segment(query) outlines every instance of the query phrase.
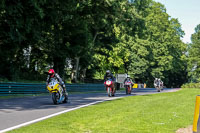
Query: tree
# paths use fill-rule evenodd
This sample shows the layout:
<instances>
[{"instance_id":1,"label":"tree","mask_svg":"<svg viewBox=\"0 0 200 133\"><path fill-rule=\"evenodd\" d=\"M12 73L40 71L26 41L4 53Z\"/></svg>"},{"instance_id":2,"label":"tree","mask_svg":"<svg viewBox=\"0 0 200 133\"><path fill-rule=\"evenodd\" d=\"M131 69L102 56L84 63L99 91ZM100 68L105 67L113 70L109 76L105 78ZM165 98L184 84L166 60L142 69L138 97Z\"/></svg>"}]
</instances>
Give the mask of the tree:
<instances>
[{"instance_id":1,"label":"tree","mask_svg":"<svg viewBox=\"0 0 200 133\"><path fill-rule=\"evenodd\" d=\"M199 53L200 49L200 24L195 27L195 33L193 33L191 38L192 42L193 43L189 44L189 53L188 58L189 56L188 61L188 68L190 79L193 82L199 82L200 80L200 57Z\"/></svg>"},{"instance_id":2,"label":"tree","mask_svg":"<svg viewBox=\"0 0 200 133\"><path fill-rule=\"evenodd\" d=\"M38 32L39 26L39 21L43 16L42 12L40 12L40 10L37 5L37 1L25 1L17 0L15 1L2 1L1 6L1 18L0 27L2 28L0 32L0 36L1 40L0 49L1 56L0 58L2 62L1 65L2 70L0 73L3 76L9 79L15 79L19 77L19 73L22 65L23 68L24 66L24 50L35 43L36 43L40 35L40 32Z\"/></svg>"}]
</instances>

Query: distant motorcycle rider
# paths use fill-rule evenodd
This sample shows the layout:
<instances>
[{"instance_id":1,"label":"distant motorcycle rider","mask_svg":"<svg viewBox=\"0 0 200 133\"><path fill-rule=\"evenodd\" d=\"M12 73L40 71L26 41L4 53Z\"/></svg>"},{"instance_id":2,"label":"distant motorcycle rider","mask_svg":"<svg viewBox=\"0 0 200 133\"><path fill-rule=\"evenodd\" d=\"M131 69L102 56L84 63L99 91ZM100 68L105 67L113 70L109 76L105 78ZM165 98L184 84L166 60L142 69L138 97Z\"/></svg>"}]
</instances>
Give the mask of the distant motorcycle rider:
<instances>
[{"instance_id":1,"label":"distant motorcycle rider","mask_svg":"<svg viewBox=\"0 0 200 133\"><path fill-rule=\"evenodd\" d=\"M160 82L158 78L155 78L154 83L155 88L156 87L159 86Z\"/></svg>"},{"instance_id":2,"label":"distant motorcycle rider","mask_svg":"<svg viewBox=\"0 0 200 133\"><path fill-rule=\"evenodd\" d=\"M131 94L133 83L133 82L129 75L127 75L127 77L124 81L124 86L126 90L126 94Z\"/></svg>"},{"instance_id":3,"label":"distant motorcycle rider","mask_svg":"<svg viewBox=\"0 0 200 133\"><path fill-rule=\"evenodd\" d=\"M115 85L115 78L111 72L110 70L107 70L105 75L104 76L104 82L107 80L111 79L113 83L112 86L112 88L115 88L114 83Z\"/></svg>"},{"instance_id":4,"label":"distant motorcycle rider","mask_svg":"<svg viewBox=\"0 0 200 133\"><path fill-rule=\"evenodd\" d=\"M48 86L49 83L51 78L56 78L54 79L58 80L59 84L62 86L64 94L66 92L66 88L64 82L63 82L61 77L56 73L55 73L54 69L49 69L47 78L46 82L46 86Z\"/></svg>"},{"instance_id":5,"label":"distant motorcycle rider","mask_svg":"<svg viewBox=\"0 0 200 133\"><path fill-rule=\"evenodd\" d=\"M160 79L159 79L161 90L163 90L164 86L164 84L162 80Z\"/></svg>"},{"instance_id":6,"label":"distant motorcycle rider","mask_svg":"<svg viewBox=\"0 0 200 133\"><path fill-rule=\"evenodd\" d=\"M125 85L125 82L130 81L132 86L133 84L133 82L131 78L130 79L130 75L127 75L127 78L125 78L124 83Z\"/></svg>"}]
</instances>

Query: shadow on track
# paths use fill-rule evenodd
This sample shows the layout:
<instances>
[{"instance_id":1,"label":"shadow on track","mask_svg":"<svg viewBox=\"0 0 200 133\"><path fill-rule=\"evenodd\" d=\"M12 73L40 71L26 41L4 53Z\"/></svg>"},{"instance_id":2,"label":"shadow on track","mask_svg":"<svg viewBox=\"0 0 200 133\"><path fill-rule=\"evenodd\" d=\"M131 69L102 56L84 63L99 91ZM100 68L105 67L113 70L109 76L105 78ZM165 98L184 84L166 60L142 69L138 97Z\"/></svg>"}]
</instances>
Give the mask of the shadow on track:
<instances>
[{"instance_id":1,"label":"shadow on track","mask_svg":"<svg viewBox=\"0 0 200 133\"><path fill-rule=\"evenodd\" d=\"M63 103L55 105L53 103L50 95L48 96L35 96L19 98L1 99L0 104L0 112L3 110L13 110L17 111L28 110L38 109L63 108L71 108L75 106L75 105L77 106L90 103L92 102L99 101L106 99L108 99L108 97L106 93L89 93L87 94L69 94L69 99L68 103ZM117 96L115 97L122 96L126 96L125 94L120 93L115 95Z\"/></svg>"}]
</instances>

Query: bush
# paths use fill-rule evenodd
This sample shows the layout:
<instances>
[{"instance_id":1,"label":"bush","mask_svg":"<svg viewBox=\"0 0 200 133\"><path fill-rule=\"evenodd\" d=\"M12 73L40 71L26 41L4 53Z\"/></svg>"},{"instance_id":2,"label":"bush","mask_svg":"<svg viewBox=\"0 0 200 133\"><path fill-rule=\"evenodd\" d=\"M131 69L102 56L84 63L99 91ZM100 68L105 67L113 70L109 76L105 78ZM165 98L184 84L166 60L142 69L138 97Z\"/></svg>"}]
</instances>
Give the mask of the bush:
<instances>
[{"instance_id":1,"label":"bush","mask_svg":"<svg viewBox=\"0 0 200 133\"><path fill-rule=\"evenodd\" d=\"M200 83L187 83L183 85L182 84L181 88L200 88Z\"/></svg>"},{"instance_id":2,"label":"bush","mask_svg":"<svg viewBox=\"0 0 200 133\"><path fill-rule=\"evenodd\" d=\"M0 78L0 82L9 82L9 80L7 78L1 77Z\"/></svg>"}]
</instances>

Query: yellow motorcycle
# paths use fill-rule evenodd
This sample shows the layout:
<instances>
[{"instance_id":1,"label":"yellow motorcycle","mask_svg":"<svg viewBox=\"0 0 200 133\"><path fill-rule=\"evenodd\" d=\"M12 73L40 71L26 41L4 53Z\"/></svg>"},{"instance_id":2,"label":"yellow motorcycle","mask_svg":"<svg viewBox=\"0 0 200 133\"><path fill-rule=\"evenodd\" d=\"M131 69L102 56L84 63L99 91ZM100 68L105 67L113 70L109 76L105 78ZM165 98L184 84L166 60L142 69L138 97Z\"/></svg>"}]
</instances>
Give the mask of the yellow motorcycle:
<instances>
[{"instance_id":1,"label":"yellow motorcycle","mask_svg":"<svg viewBox=\"0 0 200 133\"><path fill-rule=\"evenodd\" d=\"M64 91L64 90L57 80L53 78L51 78L49 83L47 87L47 88L49 92L50 94L51 92L52 99L54 104L63 103L67 103L68 101L68 93Z\"/></svg>"}]
</instances>

